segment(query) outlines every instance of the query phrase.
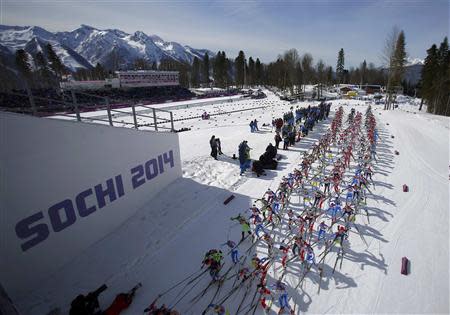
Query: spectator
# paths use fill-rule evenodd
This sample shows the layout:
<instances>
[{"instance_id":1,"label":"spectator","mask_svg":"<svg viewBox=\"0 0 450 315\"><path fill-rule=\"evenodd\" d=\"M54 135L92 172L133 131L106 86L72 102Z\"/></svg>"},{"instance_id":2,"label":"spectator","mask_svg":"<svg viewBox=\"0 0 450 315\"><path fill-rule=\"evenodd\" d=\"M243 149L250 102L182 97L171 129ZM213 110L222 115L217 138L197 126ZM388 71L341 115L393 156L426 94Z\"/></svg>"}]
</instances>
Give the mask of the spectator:
<instances>
[{"instance_id":1,"label":"spectator","mask_svg":"<svg viewBox=\"0 0 450 315\"><path fill-rule=\"evenodd\" d=\"M256 124L259 122L255 119L253 123L254 127L254 131L259 131L258 125Z\"/></svg>"},{"instance_id":2,"label":"spectator","mask_svg":"<svg viewBox=\"0 0 450 315\"><path fill-rule=\"evenodd\" d=\"M241 170L240 175L244 175L243 174L246 170L246 169L250 167L250 161L251 163L250 156L250 152L251 148L248 145L246 140L244 140L239 146L239 154L240 168Z\"/></svg>"},{"instance_id":3,"label":"spectator","mask_svg":"<svg viewBox=\"0 0 450 315\"><path fill-rule=\"evenodd\" d=\"M286 133L283 137L283 150L288 150L289 140L288 134Z\"/></svg>"},{"instance_id":4,"label":"spectator","mask_svg":"<svg viewBox=\"0 0 450 315\"><path fill-rule=\"evenodd\" d=\"M217 150L219 155L222 155L223 153L221 149L221 142L219 138L215 138L217 146Z\"/></svg>"},{"instance_id":5,"label":"spectator","mask_svg":"<svg viewBox=\"0 0 450 315\"><path fill-rule=\"evenodd\" d=\"M250 121L249 127L250 125L250 131L253 133L255 130L254 121Z\"/></svg>"},{"instance_id":6,"label":"spectator","mask_svg":"<svg viewBox=\"0 0 450 315\"><path fill-rule=\"evenodd\" d=\"M262 175L266 175L264 170L260 161L253 161L252 166L252 171L256 173L257 177L260 177Z\"/></svg>"},{"instance_id":7,"label":"spectator","mask_svg":"<svg viewBox=\"0 0 450 315\"><path fill-rule=\"evenodd\" d=\"M279 144L282 140L282 139L278 131L277 130L275 137L274 136L275 144L276 148L279 149Z\"/></svg>"},{"instance_id":8,"label":"spectator","mask_svg":"<svg viewBox=\"0 0 450 315\"><path fill-rule=\"evenodd\" d=\"M214 135L213 135L210 140L211 153L210 155L216 160L217 160L217 156L218 150L217 152L218 145L217 147L217 142Z\"/></svg>"}]
</instances>

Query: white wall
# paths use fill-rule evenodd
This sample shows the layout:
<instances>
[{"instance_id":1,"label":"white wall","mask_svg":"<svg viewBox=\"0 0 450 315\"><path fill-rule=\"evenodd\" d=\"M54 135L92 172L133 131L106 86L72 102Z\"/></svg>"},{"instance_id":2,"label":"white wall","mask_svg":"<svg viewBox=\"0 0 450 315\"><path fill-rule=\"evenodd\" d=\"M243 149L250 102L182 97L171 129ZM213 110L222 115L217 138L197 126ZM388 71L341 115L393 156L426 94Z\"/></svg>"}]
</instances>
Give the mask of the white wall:
<instances>
[{"instance_id":1,"label":"white wall","mask_svg":"<svg viewBox=\"0 0 450 315\"><path fill-rule=\"evenodd\" d=\"M112 232L162 189L181 175L181 167L178 134L160 133L58 120L33 117L0 112L0 281L12 299L25 295L53 272L75 257L92 244ZM106 188L108 178L116 199L111 202L109 195L104 198L104 206L101 190ZM173 154L173 168L169 160L171 150ZM60 206L53 206L61 202Z\"/></svg>"}]
</instances>

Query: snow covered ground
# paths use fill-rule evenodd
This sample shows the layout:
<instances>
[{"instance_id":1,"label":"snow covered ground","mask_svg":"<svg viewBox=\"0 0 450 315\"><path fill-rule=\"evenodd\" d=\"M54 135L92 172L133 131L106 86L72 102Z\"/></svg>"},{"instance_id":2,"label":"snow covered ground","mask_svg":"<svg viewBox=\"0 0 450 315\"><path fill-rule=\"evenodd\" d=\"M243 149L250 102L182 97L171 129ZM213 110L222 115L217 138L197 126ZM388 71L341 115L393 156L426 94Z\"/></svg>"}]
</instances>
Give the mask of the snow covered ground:
<instances>
[{"instance_id":1,"label":"snow covered ground","mask_svg":"<svg viewBox=\"0 0 450 315\"><path fill-rule=\"evenodd\" d=\"M239 240L240 228L232 223L228 218L248 209L269 188L276 189L282 176L293 170L301 160L301 152L310 148L326 129L330 120L315 127L313 132L289 151L281 151L279 169L259 178L249 173L239 177L239 164L230 157L236 152L238 144L245 139L252 148L251 157L257 159L274 136L270 127L262 127L263 123L270 123L273 117L279 117L293 105L280 100L266 90L268 99L243 101L173 111L177 117L195 116L200 112L216 113L234 108L251 110L216 116L209 120L194 119L177 122L174 128L188 127L191 131L179 133L184 177L176 181L114 233L97 243L42 284L42 288L18 299L17 305L24 314L45 314L57 306L66 314L71 301L77 294L89 292L106 283L109 289L99 297L102 307L108 306L118 292L127 290L139 282L143 284L131 306L124 314L141 314L156 296L200 268L202 257L207 250L218 247L228 239ZM342 267L332 274L335 253L327 255L320 295L317 293L319 277L316 272L309 273L301 290L293 291L300 275L293 270L286 275L286 282L291 285L291 304L297 304L296 313L449 313L449 119L421 113L412 113L416 106L401 105L398 111L384 111L378 106L374 107L381 139L378 148L378 162L375 166L375 187L369 196L367 208L370 215L370 225L359 217L357 222L369 246L354 232L349 237L350 248L345 256ZM186 297L175 306L182 314L200 314L214 293L208 292L201 303L192 306ZM212 134L221 139L223 154L217 162L209 156L209 139ZM332 111L342 104L347 112L352 108L364 112L366 108L365 102L348 100L333 101ZM411 273L407 276L400 275L400 260L405 255L411 260ZM173 307L177 299L175 290L163 296L160 302ZM242 298L242 292L225 303L233 312ZM260 132L250 133L249 121L256 118L259 122ZM206 276L192 291L190 298L207 285L208 280ZM232 192L237 197L227 205L222 203ZM402 192L402 184L410 186L410 193ZM257 252L264 252L264 247L256 246ZM304 106L311 104L306 102L297 104ZM260 308L255 314L264 313ZM224 285L222 294L228 291ZM275 305L270 314L275 314Z\"/></svg>"}]
</instances>

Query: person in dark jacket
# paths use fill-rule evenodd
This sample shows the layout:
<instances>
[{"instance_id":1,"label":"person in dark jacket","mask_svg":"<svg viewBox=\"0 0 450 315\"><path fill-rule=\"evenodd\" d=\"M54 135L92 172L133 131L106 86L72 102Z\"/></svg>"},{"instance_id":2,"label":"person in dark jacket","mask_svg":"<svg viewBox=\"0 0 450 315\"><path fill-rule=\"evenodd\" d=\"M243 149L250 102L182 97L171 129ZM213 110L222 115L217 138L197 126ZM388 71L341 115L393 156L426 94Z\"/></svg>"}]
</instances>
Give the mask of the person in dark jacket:
<instances>
[{"instance_id":1,"label":"person in dark jacket","mask_svg":"<svg viewBox=\"0 0 450 315\"><path fill-rule=\"evenodd\" d=\"M238 152L239 153L240 169L241 169L240 176L241 174L242 176L246 169L250 167L251 160L250 159L250 152L251 148L248 145L246 140L245 140L239 145Z\"/></svg>"},{"instance_id":2,"label":"person in dark jacket","mask_svg":"<svg viewBox=\"0 0 450 315\"><path fill-rule=\"evenodd\" d=\"M253 132L255 131L254 121L250 121L249 125L250 127L250 131Z\"/></svg>"},{"instance_id":3,"label":"person in dark jacket","mask_svg":"<svg viewBox=\"0 0 450 315\"><path fill-rule=\"evenodd\" d=\"M286 133L287 134L283 135L283 150L288 150L289 140L288 134Z\"/></svg>"},{"instance_id":4,"label":"person in dark jacket","mask_svg":"<svg viewBox=\"0 0 450 315\"><path fill-rule=\"evenodd\" d=\"M254 131L259 131L258 125L258 121L255 119L253 122Z\"/></svg>"},{"instance_id":5,"label":"person in dark jacket","mask_svg":"<svg viewBox=\"0 0 450 315\"><path fill-rule=\"evenodd\" d=\"M107 285L103 285L95 291L90 292L86 295L81 294L76 297L71 303L71 307L69 313L71 315L100 315L101 313L99 304L98 297L101 293L107 289Z\"/></svg>"},{"instance_id":6,"label":"person in dark jacket","mask_svg":"<svg viewBox=\"0 0 450 315\"><path fill-rule=\"evenodd\" d=\"M221 149L221 142L219 138L215 138L217 146L217 151L219 155L222 155L223 153Z\"/></svg>"},{"instance_id":7,"label":"person in dark jacket","mask_svg":"<svg viewBox=\"0 0 450 315\"><path fill-rule=\"evenodd\" d=\"M275 146L278 150L279 148L279 144L282 140L282 139L278 131L277 131L275 136L274 138L275 142Z\"/></svg>"},{"instance_id":8,"label":"person in dark jacket","mask_svg":"<svg viewBox=\"0 0 450 315\"><path fill-rule=\"evenodd\" d=\"M273 143L269 143L269 144L266 149L266 153L267 153L270 159L275 159L277 154L277 149L276 147L271 144Z\"/></svg>"},{"instance_id":9,"label":"person in dark jacket","mask_svg":"<svg viewBox=\"0 0 450 315\"><path fill-rule=\"evenodd\" d=\"M210 155L216 160L217 160L217 156L218 152L217 147L217 142L214 135L213 135L210 140L211 153Z\"/></svg>"},{"instance_id":10,"label":"person in dark jacket","mask_svg":"<svg viewBox=\"0 0 450 315\"><path fill-rule=\"evenodd\" d=\"M275 170L277 167L278 162L270 157L266 151L265 153L260 156L259 160L261 163L263 169L268 169Z\"/></svg>"},{"instance_id":11,"label":"person in dark jacket","mask_svg":"<svg viewBox=\"0 0 450 315\"><path fill-rule=\"evenodd\" d=\"M291 146L295 145L295 138L296 130L294 126L291 131L289 133L289 145Z\"/></svg>"},{"instance_id":12,"label":"person in dark jacket","mask_svg":"<svg viewBox=\"0 0 450 315\"><path fill-rule=\"evenodd\" d=\"M262 175L266 175L264 170L260 161L253 161L252 166L252 171L256 173L257 177L260 177Z\"/></svg>"}]
</instances>

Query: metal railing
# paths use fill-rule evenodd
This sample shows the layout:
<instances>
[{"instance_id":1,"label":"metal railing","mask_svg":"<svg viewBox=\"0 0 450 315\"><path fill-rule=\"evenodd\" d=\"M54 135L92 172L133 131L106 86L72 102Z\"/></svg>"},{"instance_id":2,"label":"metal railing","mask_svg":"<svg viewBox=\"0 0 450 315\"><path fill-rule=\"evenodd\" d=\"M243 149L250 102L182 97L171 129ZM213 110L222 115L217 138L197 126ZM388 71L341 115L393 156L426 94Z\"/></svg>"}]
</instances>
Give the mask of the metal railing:
<instances>
[{"instance_id":1,"label":"metal railing","mask_svg":"<svg viewBox=\"0 0 450 315\"><path fill-rule=\"evenodd\" d=\"M23 94L12 91L5 94L19 97L28 98L30 106L2 108L2 110L17 112L25 114L30 114L35 116L56 118L61 117L68 117L80 122L100 122L109 124L111 126L132 126L136 129L143 127L149 127L157 131L166 130L174 132L174 124L173 113L170 111L151 107L147 105L123 104L119 104L111 105L109 98L83 92L71 90L71 101L64 99L64 94L62 94L63 99L60 100L56 99L35 96L30 93ZM77 95L84 96L100 100L100 104L93 104L92 102L82 103L78 101ZM40 100L48 103L62 105L56 108L48 106L37 106L35 100ZM92 113L100 110L106 110L106 115L86 116L82 113ZM133 118L132 122L120 121L113 118L128 116ZM143 124L138 122L138 116L151 121ZM163 126L162 124L167 124L170 123L170 127ZM124 108L131 108L131 111L125 111ZM146 109L137 111L136 107ZM57 109L61 111L55 111Z\"/></svg>"}]
</instances>

